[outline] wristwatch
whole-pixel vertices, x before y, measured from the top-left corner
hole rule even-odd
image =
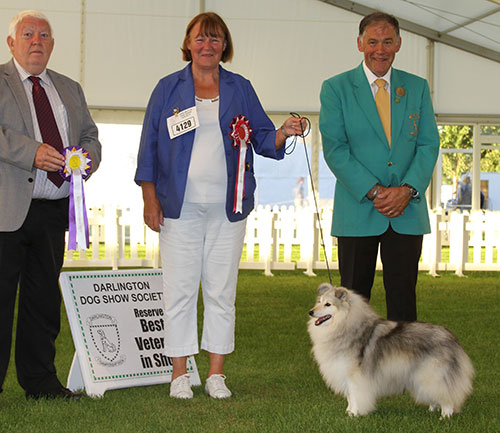
[[[406,183],[401,185],[401,186],[407,187],[410,193],[410,198],[413,199],[418,199],[419,197],[419,192],[412,186]]]
[[[369,200],[373,202],[378,194],[379,190],[379,185],[377,184],[373,186],[367,194],[366,196]],[[372,193],[369,197],[370,192],[372,192]],[[372,191],[373,189],[373,193]]]

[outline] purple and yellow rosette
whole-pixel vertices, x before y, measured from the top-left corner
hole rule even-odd
[[[82,250],[89,248],[89,232],[85,201],[83,180],[88,177],[92,166],[92,161],[87,151],[83,148],[79,146],[69,146],[63,150],[62,154],[65,158],[65,165],[59,172],[64,179],[70,183],[69,208],[69,231],[68,250]]]
[[[230,125],[230,130],[229,135],[232,140],[233,138],[233,146],[237,149],[239,149],[238,163],[235,188],[235,192],[233,208],[233,212],[238,213],[243,213],[242,202],[244,195],[244,184],[245,164],[247,145],[251,144],[250,138],[252,134],[252,130],[248,119],[244,115],[240,115],[234,117]]]

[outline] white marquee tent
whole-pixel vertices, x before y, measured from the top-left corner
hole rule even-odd
[[[224,18],[231,30],[235,47],[234,61],[224,66],[251,79],[265,108],[278,125],[290,110],[309,115],[315,126],[319,109],[319,90],[324,79],[356,66],[363,59],[356,46],[357,28],[362,15],[376,9],[384,10],[397,16],[401,22],[403,46],[396,58],[394,66],[427,78],[431,87],[438,121],[446,123],[462,122],[500,125],[500,0],[246,0],[3,0],[0,6],[0,25],[6,37],[9,21],[21,9],[36,8],[46,13],[52,23],[56,44],[49,66],[79,81],[83,87],[94,118],[99,124],[119,124],[137,127],[124,133],[130,137],[139,134],[145,107],[153,87],[161,77],[184,66],[180,51],[186,25],[198,12],[213,10]],[[309,142],[312,149],[314,177],[321,176],[318,129],[314,127]],[[0,62],[9,61],[10,54],[5,43],[0,50]],[[127,163],[133,164],[138,138],[134,138],[134,149],[129,152]],[[479,184],[480,169],[473,169],[473,183]],[[110,171],[101,169],[92,180],[102,182],[99,178]],[[432,203],[435,207],[441,202],[436,189]],[[480,204],[478,189],[472,203]],[[331,191],[321,192],[323,196],[331,197]],[[104,141],[106,129],[99,127]],[[131,182],[133,174],[127,173],[127,182]]]
[[[424,77],[429,81],[438,123],[471,125],[473,129],[473,148],[442,149],[432,184],[427,193],[432,208],[433,228],[425,249],[426,268],[432,273],[441,269],[453,269],[460,275],[463,270],[498,269],[493,250],[498,249],[498,212],[480,212],[480,184],[488,183],[488,200],[495,204],[487,209],[500,209],[500,173],[481,173],[481,153],[500,152],[500,136],[487,135],[485,125],[500,126],[500,0],[124,0],[2,0],[0,7],[0,26],[7,37],[9,20],[20,10],[34,8],[45,12],[52,24],[56,43],[49,66],[82,83],[93,116],[98,124],[103,148],[103,161],[100,169],[86,184],[86,199],[94,199],[94,211],[117,205],[127,216],[123,221],[110,211],[111,226],[120,222],[122,247],[117,247],[123,256],[124,228],[128,223],[135,240],[129,245],[144,241],[140,189],[133,182],[139,137],[145,107],[154,86],[160,78],[184,66],[180,51],[186,25],[200,11],[215,11],[223,17],[231,31],[235,47],[234,61],[225,66],[251,80],[265,108],[278,126],[291,110],[308,115],[314,126],[307,140],[313,168],[313,177],[321,197],[331,201],[333,177],[320,156],[320,138],[318,130],[319,92],[323,80],[358,65],[363,60],[355,45],[360,16],[377,9],[392,13],[400,20],[403,44],[393,66]],[[464,153],[470,158],[473,190],[471,213],[447,212],[443,191],[452,187],[444,181],[442,164],[448,153]],[[258,178],[257,201],[268,191],[291,191],[300,171],[305,169],[304,155],[297,149],[294,154],[273,165],[265,159],[255,171],[273,178]],[[450,244],[450,263],[441,263],[440,241]],[[0,50],[0,62],[7,62],[11,57],[6,44]],[[465,263],[470,244],[474,246],[474,263]],[[103,260],[95,258],[72,266],[90,266]],[[314,267],[314,257],[310,256],[307,267]],[[155,264],[158,257],[153,255],[149,261]],[[319,245],[316,241],[312,250],[318,251]],[[135,223],[127,222],[133,213]],[[484,264],[480,256],[486,250]],[[265,265],[270,269],[269,255]],[[112,240],[109,248],[117,248]]]
[[[403,47],[396,59],[395,66],[428,78],[434,91],[435,111],[440,114],[500,116],[500,84],[500,5],[498,0],[361,0],[356,2],[341,0],[145,0],[3,0],[0,9],[0,25],[6,37],[9,21],[18,10],[36,8],[46,13],[53,25],[57,43],[49,66],[81,82],[85,90],[89,105],[94,108],[143,109],[154,86],[159,78],[183,66],[179,49],[187,22],[201,10],[216,10],[227,22],[234,38],[235,58],[228,68],[243,74],[252,81],[266,109],[271,112],[301,111],[314,113],[320,109],[318,95],[322,80],[357,65],[362,58],[355,45],[360,13],[379,8],[394,14],[406,24],[402,33]],[[11,58],[5,43],[0,51],[0,62]],[[473,82],[469,85],[462,82],[464,78]],[[431,38],[442,42],[431,43]]]

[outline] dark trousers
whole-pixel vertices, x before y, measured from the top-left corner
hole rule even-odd
[[[60,329],[61,296],[58,281],[64,258],[65,232],[68,222],[68,199],[60,200],[33,200],[26,219],[20,229],[13,232],[0,232],[0,391],[4,381],[10,357],[15,303],[18,286],[19,290],[18,310],[15,349],[15,359],[18,381],[25,390],[33,393],[55,389],[62,386],[57,378],[54,364],[55,354],[55,341]]]
[[[341,279],[341,285],[362,295],[369,301],[374,278],[379,245],[383,269],[383,278],[386,295],[387,319],[397,321],[413,321],[417,320],[416,295],[416,286],[418,274],[418,264],[421,254],[423,235],[407,235],[396,233],[390,226],[387,231],[380,236],[360,237],[338,237],[338,246],[339,268]]]

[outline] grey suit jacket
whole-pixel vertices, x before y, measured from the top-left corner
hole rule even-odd
[[[42,143],[35,141],[34,129],[29,106],[26,94],[13,60],[0,66],[0,231],[8,232],[18,230],[26,218],[32,198],[36,170],[33,166],[35,155],[38,148]],[[93,162],[92,172],[96,170],[101,160],[101,145],[98,140],[98,133],[97,128],[90,115],[81,86],[76,82],[52,70],[48,70],[49,75],[67,111],[69,127],[68,133],[70,144],[82,146],[89,151]]]

